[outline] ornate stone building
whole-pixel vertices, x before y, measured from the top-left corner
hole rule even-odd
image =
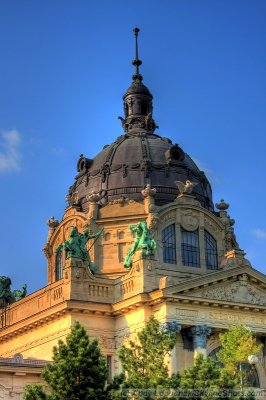
[[[255,386],[266,388],[265,364],[266,310],[266,276],[252,268],[237,242],[233,229],[234,221],[228,214],[229,205],[222,200],[214,208],[210,183],[186,152],[168,138],[162,137],[155,133],[157,127],[153,117],[152,96],[148,88],[143,84],[139,69],[141,62],[138,57],[137,40],[138,31],[135,29],[136,43],[135,71],[132,83],[124,95],[124,118],[120,117],[124,132],[92,159],[81,156],[77,164],[77,174],[66,198],[68,205],[60,223],[52,217],[48,222],[48,237],[44,249],[47,260],[47,286],[6,307],[1,307],[0,355],[0,399],[21,398],[22,386],[26,383],[38,381],[41,365],[51,359],[52,347],[69,333],[71,325],[77,320],[85,326],[90,336],[98,338],[108,362],[110,376],[121,371],[116,351],[125,338],[142,328],[151,315],[155,315],[168,329],[176,330],[178,341],[169,361],[169,371],[181,370],[193,364],[194,353],[199,352],[214,356],[219,346],[219,333],[236,324],[246,324],[264,344],[264,350],[251,375]],[[140,222],[146,222],[147,232],[157,241],[157,248],[147,251],[148,246],[137,243],[144,231],[137,231]],[[76,237],[85,240],[90,257],[77,256],[71,245]],[[130,263],[124,268],[125,258],[130,252]],[[100,235],[92,235],[90,230]]]

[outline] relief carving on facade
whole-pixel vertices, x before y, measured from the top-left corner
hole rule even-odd
[[[204,216],[204,224],[205,226],[211,228],[209,229],[215,232],[220,232],[220,230],[215,222],[211,220],[212,219],[206,216]]]
[[[174,211],[167,213],[161,217],[162,224],[163,223],[171,223],[169,222],[174,223],[176,220],[176,212]]]
[[[115,348],[115,343],[114,339],[109,337],[103,336],[102,335],[99,339],[100,346],[105,349],[112,350],[116,349]]]
[[[201,297],[211,299],[233,302],[266,306],[266,292],[249,283],[247,274],[243,274],[238,276],[238,280],[232,283],[228,284],[221,284],[214,287],[202,290],[190,295],[197,297]]]
[[[188,231],[193,231],[197,229],[199,225],[199,214],[196,212],[192,210],[183,210],[181,216],[181,224],[184,229]]]

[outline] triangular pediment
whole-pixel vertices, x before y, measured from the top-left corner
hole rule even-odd
[[[249,267],[244,267],[242,268],[236,268],[226,271],[220,271],[196,278],[168,288],[164,290],[164,295],[173,296],[179,298],[195,300],[204,300],[212,302],[222,302],[246,305],[261,306],[266,306],[266,276]]]

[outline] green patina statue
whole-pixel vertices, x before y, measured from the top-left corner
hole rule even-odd
[[[151,255],[156,248],[157,246],[156,240],[153,237],[152,233],[150,229],[148,229],[146,222],[139,222],[136,226],[132,225],[129,226],[129,228],[134,234],[135,232],[135,238],[134,242],[127,253],[124,262],[124,266],[126,269],[130,269],[132,265],[132,257],[134,253],[138,250],[144,250],[144,254],[147,256]]]
[[[22,290],[17,290],[11,291],[11,285],[12,283],[10,278],[6,276],[0,276],[0,300],[6,305],[11,304],[25,297],[27,293],[27,285],[25,284],[22,286]]]
[[[66,253],[66,258],[70,258],[72,257],[80,259],[89,263],[89,266],[92,272],[96,272],[97,268],[91,260],[86,245],[89,239],[94,238],[98,238],[102,232],[102,230],[94,234],[87,228],[84,229],[82,234],[79,233],[76,227],[71,227],[70,233],[69,235],[69,239],[64,242],[63,244],[59,245],[55,251],[57,253],[62,247]]]

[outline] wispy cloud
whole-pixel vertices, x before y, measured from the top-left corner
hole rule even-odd
[[[205,172],[206,176],[210,179],[212,183],[214,183],[218,185],[220,184],[220,179],[215,173],[212,169],[211,169],[203,162],[197,158],[196,157],[192,157],[193,161],[195,162],[199,169]]]
[[[257,228],[252,231],[252,232],[254,236],[260,239],[262,239],[266,240],[266,230],[260,229],[261,228]]]
[[[54,155],[59,156],[65,153],[65,149],[62,147],[53,147],[51,150],[51,151]]]
[[[0,134],[0,173],[9,172],[19,171],[21,168],[21,148],[20,150],[21,142],[21,134],[17,130],[13,129],[8,131],[1,131]]]

